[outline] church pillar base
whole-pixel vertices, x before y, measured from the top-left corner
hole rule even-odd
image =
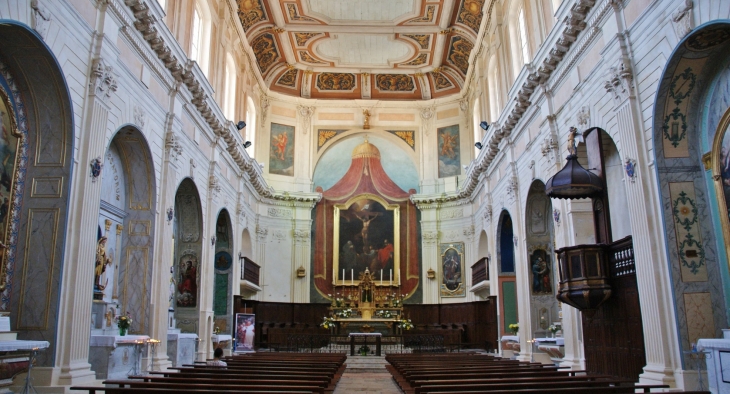
[[[666,384],[673,388],[677,385],[676,377],[673,370],[659,365],[648,365],[644,367],[644,372],[639,375],[639,384]]]

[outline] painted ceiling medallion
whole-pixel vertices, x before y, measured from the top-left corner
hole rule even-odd
[[[322,73],[317,76],[316,86],[321,91],[350,91],[354,89],[356,84],[356,79],[354,74],[346,73]]]
[[[296,83],[299,70],[294,69],[290,69],[283,74],[277,81],[276,84],[282,86],[292,88],[296,88]]]
[[[261,0],[237,0],[238,8],[238,15],[245,33],[254,25],[259,22],[266,20],[267,18],[265,10]]]
[[[280,56],[276,46],[276,42],[274,36],[269,33],[264,33],[255,38],[251,41],[251,45],[258,62],[259,68],[262,74],[265,74],[268,69],[278,60]]]
[[[457,22],[462,23],[471,28],[476,33],[478,33],[481,22],[483,18],[482,8],[484,4],[484,0],[463,0],[462,5],[459,11]]]
[[[401,74],[380,74],[376,76],[376,84],[378,89],[382,91],[401,92],[411,92],[415,90],[415,84],[412,76]]]
[[[462,74],[466,75],[468,70],[469,65],[468,60],[474,45],[465,38],[461,36],[454,36],[451,40],[450,53],[449,51],[448,59]]]

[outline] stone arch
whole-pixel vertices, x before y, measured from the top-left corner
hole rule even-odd
[[[224,208],[220,210],[216,222],[213,268],[213,304],[214,324],[223,332],[229,332],[232,325],[232,300],[234,264],[234,242],[231,219],[228,210]]]
[[[176,283],[174,310],[175,324],[182,332],[197,333],[201,327],[199,322],[200,300],[200,270],[202,266],[203,230],[203,221],[200,195],[194,181],[190,178],[184,178],[178,187],[175,198],[175,210],[176,232],[175,236],[174,257],[175,266],[173,270]]]
[[[129,332],[133,334],[149,334],[152,313],[150,309],[151,301],[152,275],[154,264],[154,232],[156,217],[156,193],[154,165],[150,148],[143,134],[135,126],[123,126],[113,136],[102,160],[105,169],[101,176],[102,187],[98,225],[101,230],[97,237],[97,253],[93,287],[94,299],[92,306],[92,335],[115,335],[116,328],[110,319],[103,319],[106,314],[130,313],[135,318]]]
[[[679,43],[670,57],[661,77],[654,108],[653,143],[657,177],[667,250],[667,260],[674,283],[671,290],[676,313],[678,338],[683,349],[689,349],[698,338],[712,338],[721,336],[720,328],[726,326],[728,295],[723,293],[723,279],[728,277],[728,257],[727,242],[724,238],[722,222],[727,223],[727,213],[719,210],[722,174],[713,172],[707,165],[720,159],[720,149],[713,151],[712,143],[722,116],[730,105],[730,23],[724,20],[704,24],[696,28]],[[700,317],[696,308],[686,308],[687,303],[710,306],[712,318]]]
[[[10,311],[12,330],[18,332],[18,340],[49,340],[51,348],[38,354],[37,365],[44,367],[53,366],[60,355],[57,345],[58,330],[56,322],[59,320],[61,289],[70,280],[62,277],[70,205],[69,198],[72,180],[74,134],[73,107],[64,74],[56,58],[40,37],[26,25],[12,20],[0,20],[0,90],[7,123],[18,142],[10,178],[14,180],[11,188],[3,188],[5,197],[9,197],[5,223],[15,223],[15,228],[7,227],[3,241],[8,247],[0,260],[0,309]],[[80,174],[88,174],[87,170],[80,170]]]
[[[509,212],[505,209],[500,214],[497,229],[496,241],[497,245],[497,264],[498,280],[499,308],[500,321],[501,327],[500,332],[509,332],[508,328],[509,324],[518,323],[518,304],[516,284],[515,267],[515,249],[513,223]]]
[[[240,239],[241,244],[240,251],[241,255],[250,259],[253,259],[253,244],[250,232],[248,228],[244,228],[241,235],[241,241]]]

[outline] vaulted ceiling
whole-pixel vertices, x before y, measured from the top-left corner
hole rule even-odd
[[[260,73],[270,90],[298,97],[321,99],[376,99],[415,100],[436,98],[458,93],[464,84],[469,67],[469,57],[474,47],[483,17],[484,0],[237,0],[239,19],[254,52]]]

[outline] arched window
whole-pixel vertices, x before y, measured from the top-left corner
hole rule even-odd
[[[480,101],[478,97],[474,102],[473,113],[473,124],[474,138],[474,142],[481,142],[483,135],[483,129],[480,127],[481,119]],[[475,158],[479,153],[479,149],[475,148]]]
[[[256,132],[257,128],[256,121],[256,110],[255,105],[253,99],[249,96],[246,100],[246,119],[247,127],[243,130],[245,131],[244,140],[252,142],[250,146],[247,150],[250,157],[254,157],[255,153],[256,141]]]
[[[236,102],[237,80],[236,68],[234,60],[231,54],[227,53],[226,59],[225,78],[225,82],[224,113],[226,118],[232,121],[236,122]]]
[[[528,39],[524,9],[524,7],[521,7],[518,13],[519,41],[522,59],[522,65],[527,64],[531,59],[529,52],[528,43]]]
[[[491,121],[495,121],[499,116],[501,108],[499,89],[498,67],[495,56],[493,55],[489,62],[487,79],[488,83],[489,100],[490,118]]]
[[[527,16],[523,2],[514,2],[510,10],[508,27],[509,32],[511,55],[511,60],[514,72],[514,79],[518,76],[523,66],[531,60],[528,41]]]
[[[199,66],[206,76],[208,73],[209,45],[210,37],[210,14],[206,5],[201,1],[196,1],[193,8],[192,23],[191,49],[190,54],[190,59],[197,61]]]

